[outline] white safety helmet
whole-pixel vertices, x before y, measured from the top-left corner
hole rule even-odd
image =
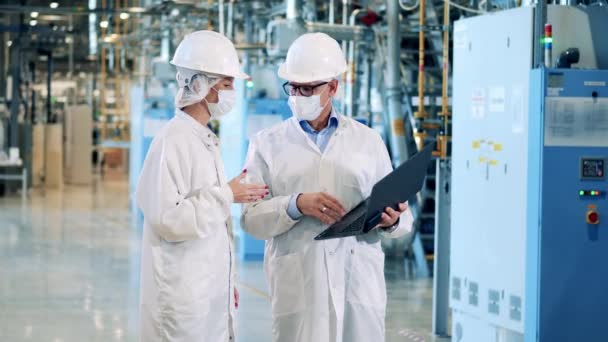
[[[213,31],[203,30],[193,32],[185,36],[178,46],[170,63],[178,67],[185,68],[209,74],[231,77],[238,79],[246,79],[250,77],[240,70],[240,66],[237,52],[232,42],[222,34]]]
[[[279,66],[278,76],[291,82],[306,83],[336,78],[347,70],[347,64],[344,54],[337,41],[324,33],[306,33],[295,40],[288,50],[285,62]]]

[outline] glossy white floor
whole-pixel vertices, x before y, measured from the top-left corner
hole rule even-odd
[[[27,203],[22,203],[20,197],[15,195],[0,198],[0,342],[26,341],[73,342],[92,341],[137,341],[137,317],[140,239],[140,230],[132,225],[128,208],[129,200],[125,181],[96,183],[93,187],[66,187],[60,191],[32,191]],[[386,271],[388,292],[387,341],[426,342],[449,340],[435,338],[430,334],[431,318],[431,279],[413,279],[401,261],[387,262]],[[238,342],[270,342],[270,309],[261,262],[240,264],[240,289],[242,301],[239,310]]]

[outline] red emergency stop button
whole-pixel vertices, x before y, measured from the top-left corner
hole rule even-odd
[[[587,223],[590,224],[596,225],[599,224],[599,215],[597,211],[593,210],[589,210],[587,213],[586,218]]]

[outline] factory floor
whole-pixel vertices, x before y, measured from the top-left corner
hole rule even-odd
[[[131,222],[127,184],[121,180],[97,182],[91,187],[65,187],[61,190],[32,190],[26,203],[18,195],[0,196],[0,342],[28,341],[69,342],[96,341],[137,341],[139,263],[141,233]],[[397,261],[387,261],[386,270],[388,301],[386,329],[387,341],[420,342],[444,342],[450,340],[433,337],[431,333],[432,279],[414,279],[410,268]],[[270,342],[271,328],[270,304],[260,261],[239,264],[241,302],[238,312],[238,342]]]

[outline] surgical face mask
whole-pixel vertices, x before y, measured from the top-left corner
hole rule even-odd
[[[321,105],[321,98],[320,94],[318,95],[313,95],[309,97],[299,96],[295,96],[293,95],[288,98],[288,103],[293,114],[298,120],[305,121],[312,121],[318,118],[323,110],[329,103],[330,99],[323,105]]]
[[[218,118],[230,112],[233,108],[236,102],[236,90],[217,90],[214,88],[210,88],[218,93],[218,103],[210,103],[205,99],[207,103],[210,114],[213,117]]]

